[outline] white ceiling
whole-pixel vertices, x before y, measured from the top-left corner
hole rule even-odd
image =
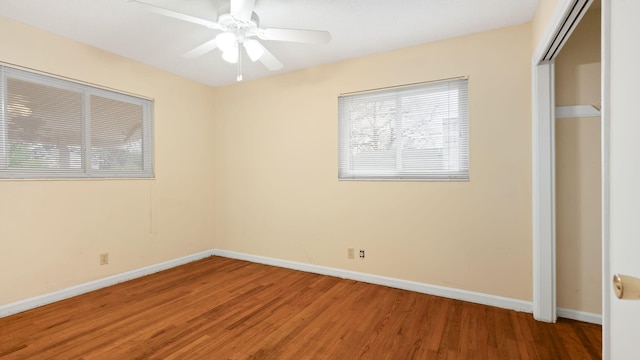
[[[332,35],[332,41],[327,45],[315,45],[266,41],[261,42],[285,65],[281,71],[269,72],[262,64],[245,61],[243,72],[245,81],[282,73],[449,38],[529,22],[533,16],[539,0],[256,0],[255,13],[260,17],[260,27],[271,27],[328,30]],[[140,5],[123,0],[0,0],[0,15],[142,62],[211,86],[221,86],[235,83],[236,66],[223,61],[217,49],[197,59],[185,59],[183,54],[215,36],[220,31],[148,12]],[[215,21],[217,9],[228,5],[228,0],[145,0],[151,3],[191,15]]]

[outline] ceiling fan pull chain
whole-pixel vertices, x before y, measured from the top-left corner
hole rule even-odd
[[[238,57],[237,76],[237,82],[241,82],[242,80],[242,53],[240,43],[238,43],[237,49],[238,53]]]

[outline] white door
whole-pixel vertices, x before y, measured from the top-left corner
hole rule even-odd
[[[640,89],[640,19],[640,0],[603,0],[603,66],[603,108],[604,112],[603,145],[604,152],[603,160],[605,177],[603,183],[603,214],[605,278],[603,282],[604,292],[604,357],[612,360],[640,359],[640,301],[622,300],[615,297],[611,287],[613,274],[622,274],[640,278]]]

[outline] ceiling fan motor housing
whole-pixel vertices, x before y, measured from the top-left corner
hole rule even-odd
[[[218,17],[218,23],[222,31],[232,33],[235,35],[238,42],[242,42],[246,38],[258,35],[259,27],[259,20],[258,16],[254,11],[250,20],[246,21],[238,19],[231,14],[223,14]]]

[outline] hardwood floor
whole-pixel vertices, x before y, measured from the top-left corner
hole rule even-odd
[[[566,320],[553,324],[537,322],[528,314],[363,283],[218,257],[212,257],[203,260],[8,317],[0,319],[0,359],[349,359],[599,359],[601,351],[601,326]]]

